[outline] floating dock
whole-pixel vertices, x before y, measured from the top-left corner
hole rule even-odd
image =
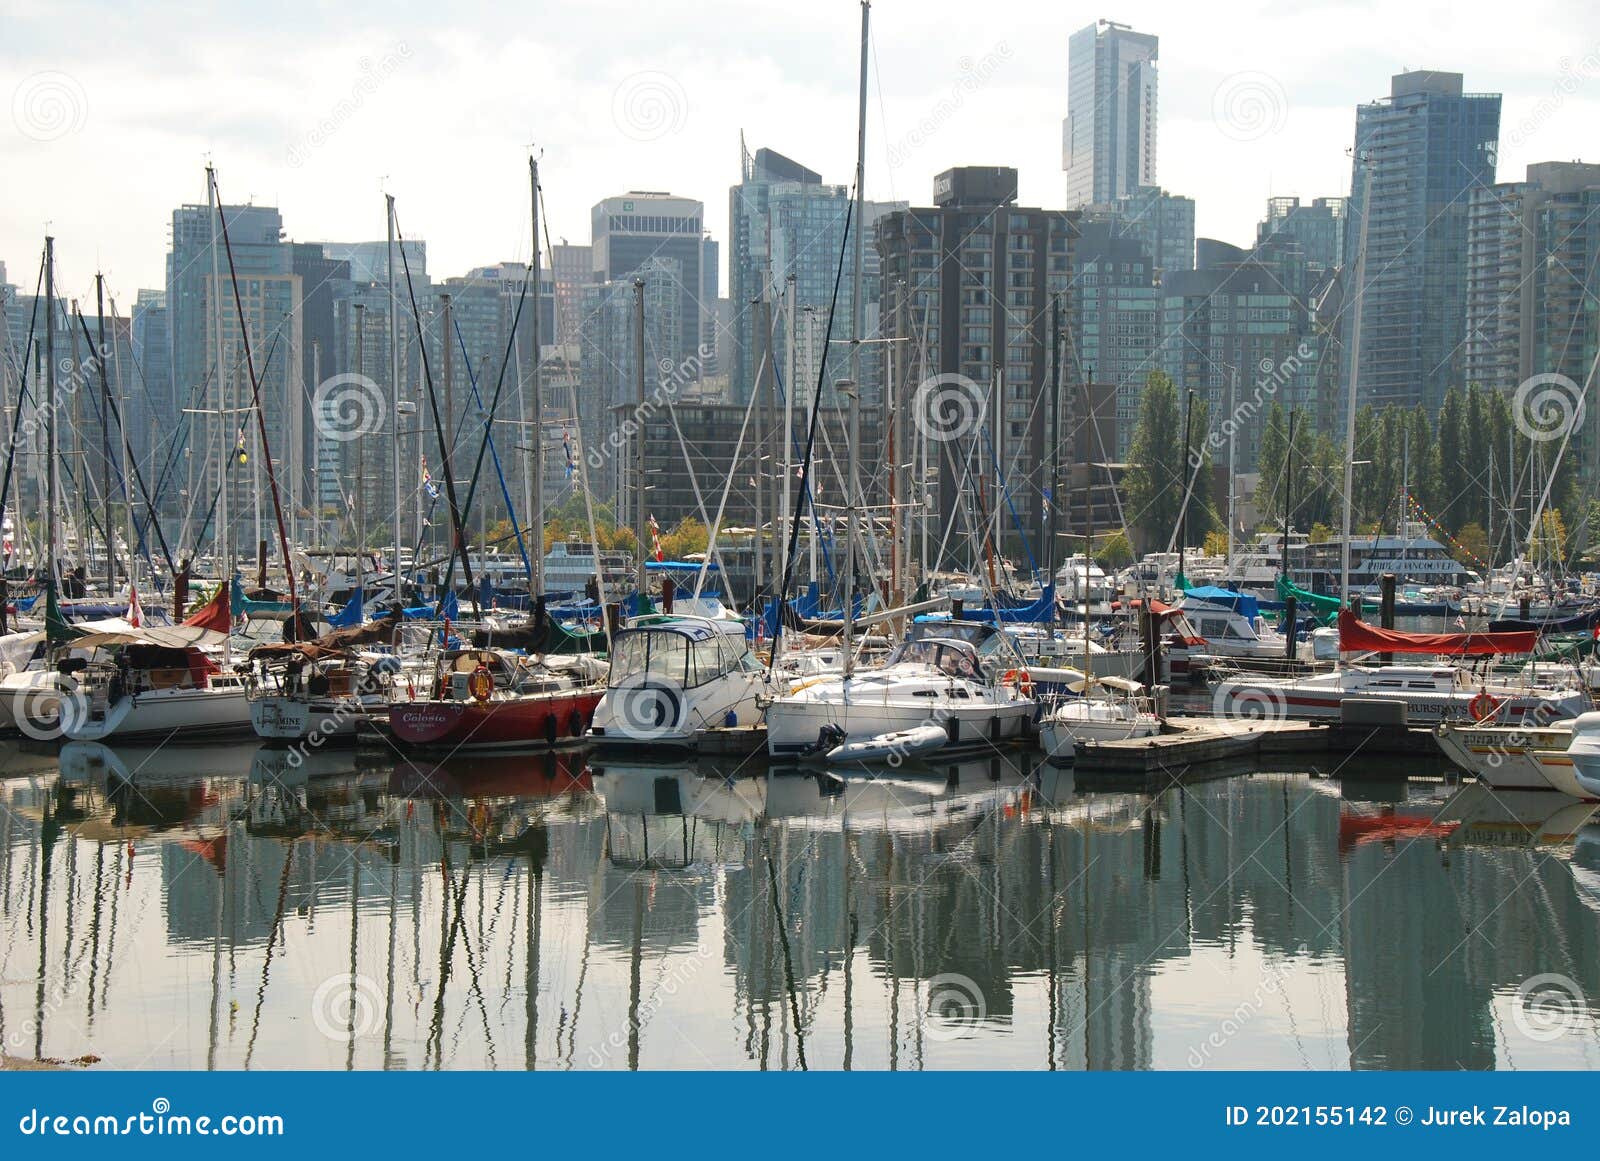
[[[1154,737],[1078,744],[1074,766],[1078,774],[1126,788],[1130,783],[1152,788],[1224,775],[1243,765],[1262,769],[1313,764],[1315,759],[1327,759],[1328,772],[1347,777],[1394,776],[1398,759],[1421,775],[1454,769],[1439,748],[1430,729],[1391,724],[1179,717],[1168,718],[1164,732]],[[1355,764],[1345,760],[1357,753],[1380,761]]]

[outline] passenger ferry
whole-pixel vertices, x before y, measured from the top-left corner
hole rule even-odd
[[[569,592],[580,595],[586,592],[588,584],[596,578],[596,553],[592,543],[575,537],[554,543],[544,559],[543,573],[546,593]],[[599,552],[599,568],[606,591],[601,600],[608,602],[619,600],[631,590],[633,579],[633,559],[627,552],[607,550]]]

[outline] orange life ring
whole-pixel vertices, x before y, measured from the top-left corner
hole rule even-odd
[[[1031,697],[1033,692],[1033,685],[1030,673],[1026,670],[1013,669],[1006,672],[1002,679],[1002,683],[1014,686],[1020,696]]]
[[[471,674],[468,681],[468,688],[473,697],[480,702],[486,702],[494,691],[494,680],[492,672],[484,665],[479,664]]]
[[[1481,688],[1469,703],[1469,712],[1474,722],[1481,722],[1491,717],[1498,712],[1501,703]]]

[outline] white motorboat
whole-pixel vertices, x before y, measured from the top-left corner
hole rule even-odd
[[[1059,701],[1040,719],[1040,742],[1048,757],[1057,762],[1073,761],[1078,742],[1108,742],[1155,736],[1161,732],[1161,719],[1151,709],[1138,684],[1114,678],[1095,678],[1083,696]],[[1083,691],[1084,682],[1079,681],[1078,690]]]
[[[1435,733],[1440,746],[1452,762],[1495,790],[1554,790],[1576,799],[1597,799],[1600,795],[1585,789],[1576,776],[1573,758],[1567,751],[1574,738],[1574,720],[1555,721],[1546,726],[1485,726],[1442,724]]]
[[[694,748],[708,729],[757,726],[762,720],[760,696],[770,691],[766,669],[749,648],[741,621],[662,613],[633,619],[612,638],[607,689],[595,708],[589,736],[605,748],[628,747]]]
[[[766,712],[769,755],[777,757],[804,757],[829,752],[838,746],[931,725],[943,727],[947,738],[945,749],[994,744],[1022,737],[1037,706],[1031,696],[1031,679],[1017,661],[997,680],[986,674],[1007,664],[998,652],[1005,636],[983,622],[917,622],[881,668],[802,681],[770,703]]]
[[[1583,797],[1600,798],[1600,712],[1587,712],[1579,715],[1572,724],[1572,738],[1565,752],[1572,763],[1573,774],[1583,792]]]

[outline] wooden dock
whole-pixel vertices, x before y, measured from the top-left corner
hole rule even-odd
[[[1324,767],[1349,777],[1394,777],[1398,762],[1424,775],[1450,768],[1430,729],[1390,725],[1357,725],[1332,722],[1221,719],[1202,717],[1171,717],[1163,734],[1148,738],[1078,744],[1074,770],[1098,783],[1157,787],[1230,774],[1241,768],[1270,769]],[[1347,760],[1358,753],[1363,757],[1357,764]]]

